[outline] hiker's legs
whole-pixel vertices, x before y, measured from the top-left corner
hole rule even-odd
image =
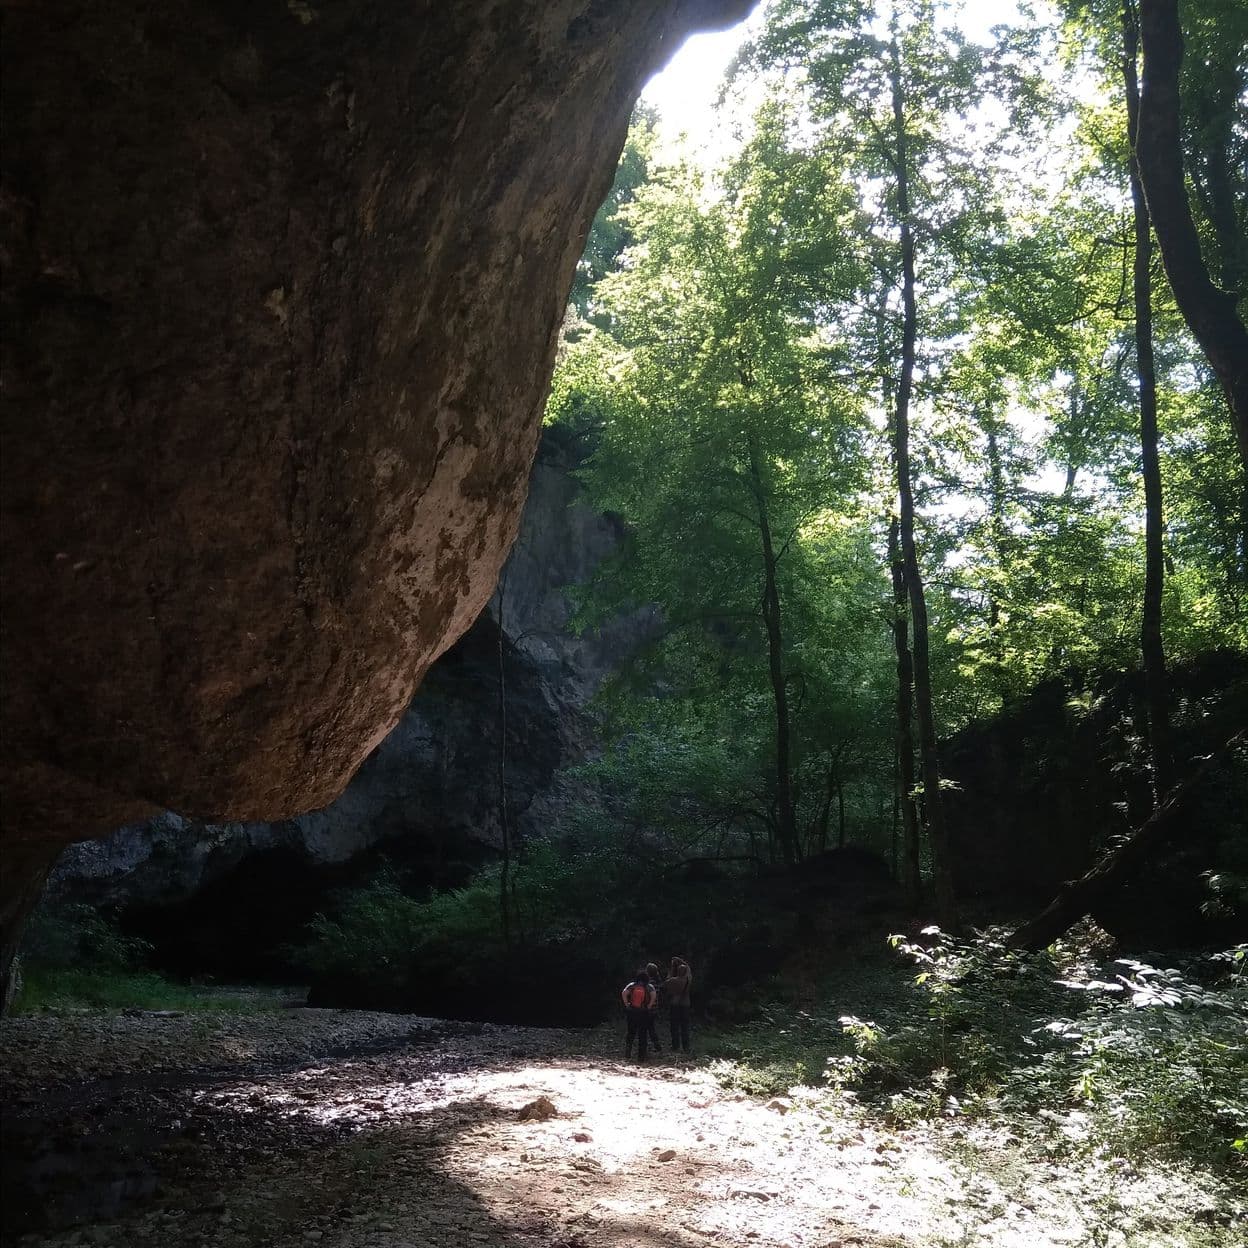
[[[673,1005],[670,1011],[670,1034],[672,1051],[679,1051],[682,1047],[682,1020],[684,1024],[685,1045],[687,1045],[687,1020],[685,1007]]]
[[[672,1047],[688,1052],[690,1048],[690,1006],[672,1006],[671,1023]]]
[[[630,1011],[632,1028],[635,1032],[637,1040],[637,1056],[639,1061],[645,1061],[647,1056],[648,1030],[648,1018],[649,1010],[639,1009],[634,1011]]]
[[[657,1010],[647,1010],[646,1028],[649,1041],[653,1044],[654,1051],[658,1054],[661,1050],[657,1029]]]
[[[630,1008],[626,1010],[627,1025],[626,1058],[631,1057],[632,1049],[634,1042],[638,1037],[640,1030],[641,1036],[640,1043],[643,1056],[645,1051],[645,1041],[644,1028],[639,1026],[641,1011]]]

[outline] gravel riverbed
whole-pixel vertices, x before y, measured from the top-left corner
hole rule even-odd
[[[293,1248],[471,1248],[482,1244],[525,1248],[683,1248],[694,1245],[775,1248],[1099,1245],[1138,1248],[1243,1244],[1218,1193],[1199,1175],[1117,1166],[1062,1167],[1005,1132],[939,1123],[921,1130],[887,1131],[851,1101],[800,1089],[783,1098],[759,1099],[726,1090],[705,1063],[625,1065],[617,1030],[565,1031],[445,1023],[418,1017],[351,1011],[287,1009],[169,1016],[94,1014],[16,1018],[0,1022],[5,1242],[32,1248],[89,1244]]]

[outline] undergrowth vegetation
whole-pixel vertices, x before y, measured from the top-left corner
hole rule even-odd
[[[33,915],[23,943],[19,988],[11,1008],[18,1014],[41,1011],[122,1010],[234,1011],[269,1008],[274,1002],[255,992],[226,995],[215,987],[177,982],[149,968],[151,947],[147,941],[124,933],[111,916],[87,905],[44,904]]]
[[[601,838],[533,843],[512,867],[506,897],[508,926],[500,921],[503,899],[500,867],[487,867],[459,890],[419,894],[408,892],[393,873],[383,872],[369,887],[343,892],[310,926],[305,940],[290,952],[291,960],[313,983],[313,1000],[323,1004],[381,1006],[440,1016],[544,1024],[595,1024],[609,1013],[619,989],[641,963],[688,956],[700,970],[715,962],[723,974],[753,976],[774,971],[782,960],[766,922],[779,914],[771,886],[751,873],[722,869],[704,878],[638,849]],[[720,993],[716,1005],[726,1019],[733,1019],[733,996]],[[702,976],[699,985],[709,989],[715,980]]]
[[[893,946],[914,973],[879,986],[871,1013],[799,1016],[780,1027],[770,1014],[712,1040],[720,1081],[755,1094],[781,1094],[794,1084],[828,1085],[901,1127],[925,1119],[998,1119],[1047,1134],[1056,1151],[1090,1150],[1130,1158],[1164,1154],[1241,1167],[1248,1161],[1248,946],[1163,968],[1132,959],[1107,960],[1086,938],[1071,938],[1035,955],[1010,949],[997,931],[958,941],[931,927],[916,941],[892,937]]]

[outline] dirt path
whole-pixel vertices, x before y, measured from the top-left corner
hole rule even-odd
[[[6,1243],[249,1246],[351,1248],[599,1248],[914,1246],[1165,1245],[1235,1243],[1234,1232],[1200,1225],[1198,1190],[1181,1177],[1160,1184],[1157,1174],[1046,1172],[1009,1137],[972,1136],[965,1128],[896,1134],[872,1126],[853,1104],[807,1094],[766,1102],[723,1090],[704,1066],[624,1065],[615,1034],[462,1027],[412,1017],[300,1010],[281,1013],[156,1019],[95,1016],[7,1020],[1,1027]],[[555,1107],[552,1118],[525,1118],[522,1109],[543,1096]]]

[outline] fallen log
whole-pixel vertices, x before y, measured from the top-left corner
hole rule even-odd
[[[1046,908],[1014,931],[1008,943],[1015,948],[1037,950],[1048,946],[1093,909],[1099,901],[1126,882],[1147,860],[1152,853],[1164,847],[1178,824],[1177,815],[1193,791],[1212,768],[1248,742],[1248,730],[1239,730],[1220,748],[1204,758],[1190,775],[1172,791],[1141,826],[1128,836],[1079,879],[1065,883]]]

